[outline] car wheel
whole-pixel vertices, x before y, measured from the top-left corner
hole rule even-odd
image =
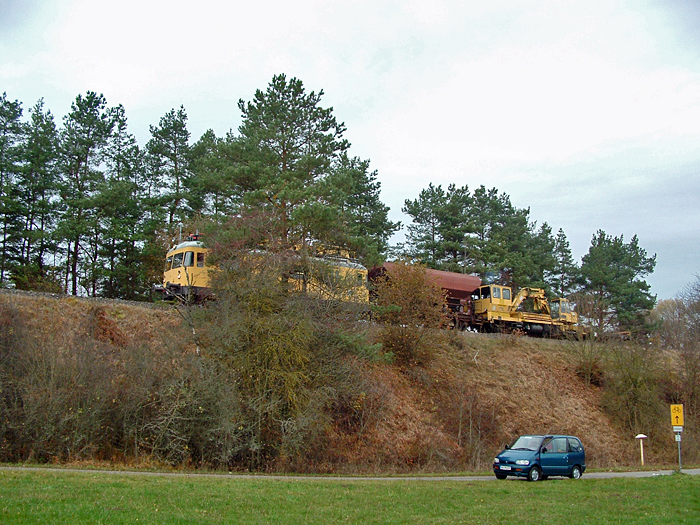
[[[578,479],[580,478],[582,474],[581,470],[581,466],[575,465],[572,469],[570,476],[573,479]]]
[[[496,478],[499,480],[505,480],[507,477],[507,475],[503,474],[496,474]]]
[[[539,467],[535,465],[530,470],[528,474],[527,479],[534,482],[539,481],[541,477],[541,471]]]

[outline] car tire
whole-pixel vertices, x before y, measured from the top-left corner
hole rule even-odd
[[[578,465],[574,465],[571,472],[570,477],[570,478],[574,479],[578,479],[580,478],[582,474],[581,467]]]
[[[536,465],[530,469],[530,470],[527,477],[528,481],[532,481],[535,482],[540,480],[542,474],[540,468]]]
[[[507,477],[507,475],[503,474],[495,474],[496,478],[499,480],[505,480]]]

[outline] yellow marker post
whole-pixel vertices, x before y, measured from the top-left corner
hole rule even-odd
[[[683,404],[670,404],[671,412],[671,418],[673,426],[684,426],[683,408]]]
[[[678,444],[679,472],[682,472],[681,451],[681,433],[683,429],[684,423],[683,404],[674,404],[670,405],[671,413],[671,418],[673,427],[676,434],[676,440]]]

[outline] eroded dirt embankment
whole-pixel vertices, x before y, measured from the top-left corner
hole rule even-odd
[[[357,414],[350,428],[337,421],[324,430],[325,437],[306,465],[309,470],[337,472],[458,471],[488,468],[492,457],[510,440],[522,433],[557,433],[578,435],[586,445],[589,467],[605,467],[633,464],[637,453],[636,442],[622,433],[601,408],[601,391],[599,387],[585,385],[577,375],[569,343],[510,336],[498,337],[466,333],[449,335],[450,343],[439,342],[431,359],[419,366],[409,367],[381,364],[363,366],[368,387],[356,401]],[[4,306],[3,331],[11,330],[20,325],[43,345],[45,352],[69,352],[77,342],[93,339],[116,355],[124,348],[138,344],[156,353],[171,345],[173,337],[186,338],[192,331],[184,326],[182,317],[173,307],[33,294],[1,293],[0,306]],[[656,452],[652,449],[649,453],[652,462]]]

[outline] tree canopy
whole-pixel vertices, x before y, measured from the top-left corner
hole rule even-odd
[[[350,144],[343,137],[345,126],[337,121],[332,109],[320,106],[323,91],[307,93],[301,81],[295,78],[287,79],[285,75],[276,75],[264,91],[258,90],[251,102],[239,101],[243,121],[239,128],[239,135],[230,134],[222,145],[231,162],[230,174],[235,194],[239,196],[241,205],[272,211],[278,222],[277,238],[286,245],[306,248],[317,242],[352,250],[361,257],[378,259],[388,246],[388,238],[399,226],[387,220],[388,209],[379,199],[380,186],[375,172],[369,172],[369,162],[348,156]]]
[[[22,103],[3,94],[0,98],[0,221],[2,229],[0,252],[0,285],[77,294],[144,299],[161,276],[163,255],[180,230],[209,222],[215,229],[225,227],[232,217],[256,217],[266,232],[259,240],[314,255],[320,249],[355,256],[368,267],[383,262],[390,254],[437,269],[478,274],[484,281],[517,287],[540,286],[559,296],[575,294],[591,322],[602,329],[626,329],[637,324],[655,301],[644,278],[654,270],[656,256],[648,257],[635,236],[630,243],[599,231],[580,266],[574,261],[563,229],[555,235],[549,224],[532,221],[529,209],[515,207],[507,194],[495,188],[429,184],[415,199],[405,199],[403,210],[409,217],[404,245],[392,248],[389,241],[402,224],[388,220],[389,208],[381,201],[379,176],[367,160],[352,155],[344,123],[335,117],[333,107],[323,107],[324,90],[308,91],[299,79],[276,74],[265,88],[257,90],[250,101],[239,100],[240,126],[221,137],[210,130],[192,142],[186,107],[173,108],[149,128],[151,136],[143,148],[129,131],[125,107],[108,105],[104,95],[90,91],[77,96],[59,126],[41,99],[24,114]]]
[[[404,255],[436,269],[476,274],[484,280],[512,286],[543,286],[547,285],[545,277],[554,268],[553,241],[550,227],[545,223],[539,227],[529,220],[529,210],[514,208],[507,194],[499,192],[496,188],[486,189],[483,185],[471,192],[467,186],[459,188],[452,183],[446,190],[431,183],[415,200],[406,200],[402,211],[413,218],[409,226]]]
[[[654,306],[656,299],[649,291],[650,285],[643,279],[655,270],[656,256],[648,256],[646,251],[639,246],[637,235],[633,236],[629,243],[625,243],[623,235],[613,237],[600,230],[593,237],[588,253],[583,256],[580,271],[580,283],[583,287],[582,302],[588,300],[588,307],[585,314],[601,333],[609,328],[627,330],[632,330],[644,324],[644,317]]]

